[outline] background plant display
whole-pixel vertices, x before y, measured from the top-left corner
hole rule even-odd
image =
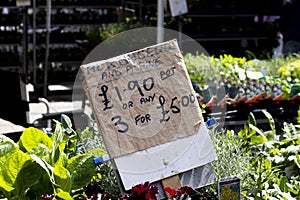
[[[288,100],[290,98],[294,97],[299,91],[298,86],[300,82],[300,60],[299,56],[292,56],[285,58],[272,59],[266,60],[250,59],[234,57],[230,55],[223,55],[218,58],[211,56],[186,54],[184,58],[187,68],[188,68],[191,80],[198,86],[201,97],[206,104],[208,99],[204,99],[206,98],[204,93],[206,88],[212,85],[216,87],[224,86],[228,90],[233,87],[236,87],[236,90],[230,94],[231,102],[238,101],[238,99],[232,99],[233,95],[239,95],[239,92],[247,97],[242,101],[245,101],[256,94],[260,93],[264,93],[264,98],[267,98],[270,94],[274,99],[276,96],[276,89],[282,90],[283,94],[282,99]],[[216,97],[222,100],[223,96]],[[295,90],[292,91],[293,86]]]
[[[114,199],[125,198],[134,199],[130,193],[124,196],[120,192],[114,170],[109,162],[97,167],[92,161],[94,157],[106,154],[104,146],[96,126],[92,124],[86,129],[79,133],[72,129],[72,124],[67,117],[63,116],[60,122],[56,121],[53,131],[46,133],[40,130],[33,128],[26,129],[17,143],[4,136],[0,136],[0,198],[17,199],[35,199],[40,198],[47,199]],[[218,159],[212,163],[218,179],[235,175],[241,179],[241,190],[244,198],[251,199],[300,199],[300,109],[298,105],[296,123],[284,122],[282,128],[276,129],[277,123],[269,112],[263,111],[264,118],[268,120],[269,128],[260,129],[254,116],[251,112],[246,123],[241,130],[218,129],[216,124],[209,131],[217,153]],[[238,72],[249,70],[262,73],[263,77],[255,81],[263,80],[272,85],[279,83],[283,93],[281,101],[299,101],[291,98],[299,96],[299,92],[295,86],[299,85],[300,69],[299,57],[295,56],[273,60],[263,60],[240,58],[236,58],[229,55],[224,55],[218,58],[201,55],[188,55],[183,56],[192,81],[197,83],[202,92],[208,87],[208,83],[220,85],[224,83],[239,86],[247,79],[240,79]],[[205,187],[196,189],[191,199],[218,199],[217,183]],[[226,105],[232,104],[232,100],[227,98]],[[199,101],[203,106],[208,102]],[[180,188],[176,188],[168,191],[176,191]]]

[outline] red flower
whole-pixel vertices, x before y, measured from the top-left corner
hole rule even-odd
[[[168,193],[169,193],[170,197],[173,198],[178,197],[184,194],[189,195],[189,196],[193,194],[194,192],[195,194],[195,190],[188,186],[183,186],[178,189],[174,189],[167,186],[163,188],[165,189],[164,190]]]
[[[171,188],[167,186],[163,188],[165,189],[164,190],[168,193],[169,193],[169,194],[171,197],[172,199],[174,197],[176,193],[175,189]]]
[[[132,187],[131,194],[127,194],[122,197],[121,196],[121,200],[157,200],[156,194],[157,196],[158,192],[158,188],[155,186],[150,185],[150,183],[148,182],[143,183],[145,184],[139,184]]]

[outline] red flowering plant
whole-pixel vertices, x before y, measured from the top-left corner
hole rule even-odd
[[[174,189],[170,187],[166,186],[165,188],[164,186],[164,190],[169,194],[171,199],[175,200],[180,199],[185,199],[187,200],[192,199],[193,196],[197,193],[194,189],[189,186],[183,186],[178,189]]]
[[[157,200],[158,188],[157,186],[152,185],[148,182],[143,183],[145,184],[140,184],[133,186],[131,190],[131,194],[127,194],[121,197],[121,200]]]

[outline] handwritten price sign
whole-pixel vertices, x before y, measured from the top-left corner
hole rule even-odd
[[[197,133],[202,118],[196,96],[191,84],[185,65],[176,40],[165,42],[106,60],[91,63],[81,66],[82,73],[85,79],[84,83],[86,92],[92,105],[93,111],[99,127],[102,133],[107,150],[111,157],[117,157],[142,150],[181,138],[192,135]]]

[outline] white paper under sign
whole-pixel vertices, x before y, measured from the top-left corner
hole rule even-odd
[[[203,122],[197,134],[180,139],[141,151],[128,155],[116,158],[115,161],[118,171],[123,183],[123,185],[126,190],[131,189],[132,186],[147,181],[153,182],[190,170],[209,163],[216,159],[216,153],[207,129]]]
[[[186,0],[169,0],[169,2],[171,14],[173,17],[178,16],[184,14],[188,12],[187,4]]]
[[[166,42],[151,46],[106,60],[91,63],[81,66],[86,85],[84,87],[91,103],[93,112],[101,131],[106,148],[111,158],[119,157],[182,138],[197,134],[202,118],[198,102],[179,48],[176,40],[171,40]]]

